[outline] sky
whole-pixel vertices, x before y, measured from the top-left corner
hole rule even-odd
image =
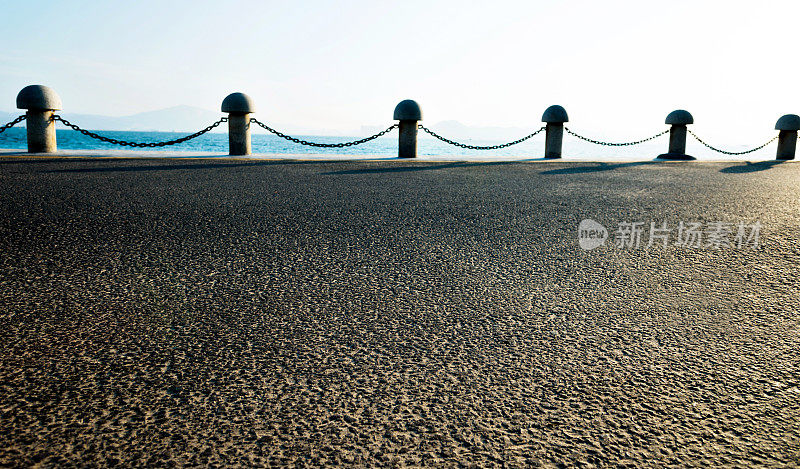
[[[663,130],[665,116],[674,109],[688,109],[695,117],[694,131],[718,142],[759,144],[774,134],[774,122],[783,114],[800,112],[797,36],[800,25],[800,1],[784,1],[582,1],[416,1],[221,1],[1,1],[0,34],[0,110],[13,111],[18,90],[31,83],[53,86],[70,112],[120,116],[186,104],[216,111],[225,95],[238,90],[251,96],[258,107],[256,117],[269,123],[339,132],[365,125],[390,126],[394,105],[407,97],[420,103],[426,123],[454,120],[473,126],[539,127],[543,110],[553,103],[566,107],[572,129],[588,136],[620,140],[641,138]]]

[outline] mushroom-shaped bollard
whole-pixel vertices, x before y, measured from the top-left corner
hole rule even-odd
[[[561,158],[564,122],[568,122],[568,116],[566,111],[561,105],[552,105],[546,109],[542,117],[542,122],[546,122],[546,131],[545,158]]]
[[[393,119],[399,121],[399,131],[398,154],[398,158],[415,158],[417,155],[417,139],[418,121],[422,120],[422,112],[417,102],[411,99],[407,99],[400,102],[394,110]]]
[[[51,153],[57,150],[55,123],[52,118],[54,111],[62,108],[61,100],[55,91],[47,86],[39,85],[28,85],[20,91],[16,99],[17,108],[27,110],[26,115],[27,138],[28,152],[33,153]]]
[[[243,93],[237,92],[228,95],[223,101],[221,107],[222,112],[228,113],[229,139],[229,155],[233,156],[246,155],[251,154],[251,146],[250,121],[249,114],[255,112],[255,107],[250,97]]]
[[[800,116],[792,114],[781,116],[776,124],[775,129],[779,130],[778,145],[776,159],[781,160],[793,160],[795,157],[796,146],[798,138],[798,130],[800,130]]]
[[[676,110],[667,115],[665,123],[671,125],[670,132],[670,136],[668,153],[662,154],[657,157],[661,159],[680,160],[695,160],[695,158],[686,154],[686,149],[687,129],[686,125],[693,124],[693,117],[688,111],[682,110]]]

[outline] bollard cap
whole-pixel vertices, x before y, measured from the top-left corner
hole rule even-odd
[[[255,107],[253,101],[247,94],[236,92],[228,95],[223,101],[221,107],[221,111],[226,113],[241,114],[255,113]]]
[[[30,85],[23,88],[16,97],[16,105],[18,109],[35,110],[62,110],[62,103],[60,98],[52,88],[42,85]]]
[[[793,114],[789,114],[783,116],[779,118],[775,126],[775,130],[786,131],[796,131],[800,130],[800,116]]]
[[[665,123],[669,125],[684,125],[693,124],[693,117],[688,111],[682,110],[675,110],[669,114],[666,118]]]
[[[422,112],[417,102],[411,99],[407,99],[400,102],[395,108],[393,118],[395,120],[410,120],[417,121],[422,120]]]
[[[569,121],[568,116],[566,110],[562,106],[558,105],[552,105],[546,109],[542,117],[542,122],[551,123],[563,123]]]

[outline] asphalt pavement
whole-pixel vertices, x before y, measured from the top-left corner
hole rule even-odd
[[[790,466],[800,464],[800,165],[793,162],[504,162],[322,161],[191,159],[0,158],[0,464],[14,466],[180,465],[545,466]],[[589,219],[603,244],[589,251],[580,247],[578,226]]]

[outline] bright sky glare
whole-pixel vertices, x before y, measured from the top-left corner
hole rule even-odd
[[[0,110],[13,111],[15,94],[26,84],[39,83],[54,87],[70,112],[123,115],[185,104],[217,111],[224,95],[237,90],[253,96],[262,120],[334,131],[391,123],[393,106],[403,98],[417,99],[429,123],[455,119],[468,125],[538,127],[542,112],[550,104],[562,104],[570,114],[571,127],[589,136],[635,140],[661,130],[667,112],[681,107],[695,116],[695,130],[713,140],[758,144],[773,134],[774,123],[781,114],[799,113],[797,32],[800,27],[800,3],[796,1],[674,0],[667,2],[614,0],[484,1],[279,1],[47,1],[27,2],[3,0],[0,28],[4,46],[0,54]]]

